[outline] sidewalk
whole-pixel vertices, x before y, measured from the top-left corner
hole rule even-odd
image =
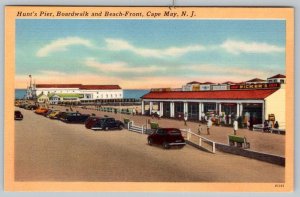
[[[240,129],[236,132],[238,136],[245,136],[251,145],[250,150],[281,156],[285,156],[285,135],[281,135],[269,133],[265,133],[258,131],[251,131],[247,129]],[[199,123],[193,122],[187,122],[187,126],[184,126],[184,120],[160,119],[152,118],[148,116],[141,116],[137,115],[135,116],[123,114],[117,114],[110,112],[104,112],[98,111],[91,109],[84,109],[72,106],[73,111],[78,111],[82,113],[92,114],[93,112],[97,116],[103,117],[105,115],[118,119],[122,121],[127,118],[133,121],[137,125],[143,125],[147,124],[148,120],[158,123],[160,127],[173,127],[183,129],[190,128],[193,133],[198,133],[198,127]],[[233,128],[229,127],[213,126],[210,130],[210,135],[206,135],[206,125],[202,123],[202,132],[200,135],[214,141],[219,143],[228,144],[228,135],[233,134]],[[53,106],[54,108],[62,110],[69,109],[69,108],[62,106]]]

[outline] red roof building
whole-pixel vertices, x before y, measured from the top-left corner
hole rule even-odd
[[[156,113],[161,117],[174,118],[181,118],[185,116],[190,120],[203,120],[204,116],[211,117],[222,117],[220,121],[224,121],[224,125],[231,125],[233,120],[232,118],[240,118],[243,122],[242,124],[247,125],[248,121],[252,120],[252,124],[261,124],[268,118],[270,114],[275,114],[276,120],[280,121],[283,128],[285,124],[285,89],[278,86],[270,87],[267,89],[247,89],[225,90],[195,91],[186,91],[150,92],[141,97],[142,99],[142,114],[149,115]],[[157,105],[156,108],[152,106]]]

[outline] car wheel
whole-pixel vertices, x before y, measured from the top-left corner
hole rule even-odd
[[[119,125],[118,129],[121,130],[123,129],[123,126],[121,125]]]
[[[168,143],[166,142],[163,143],[163,148],[165,149],[169,149],[170,147]]]
[[[153,142],[152,139],[148,139],[148,145],[152,146]]]
[[[109,131],[107,130],[110,128],[106,127],[104,129],[105,131]]]

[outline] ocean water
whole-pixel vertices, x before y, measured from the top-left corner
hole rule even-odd
[[[145,94],[146,94],[150,91],[149,90],[133,89],[125,89],[124,88],[123,93],[124,98],[133,98],[138,99]],[[26,89],[15,89],[15,93],[16,99],[20,99],[24,98],[24,97],[26,94]]]

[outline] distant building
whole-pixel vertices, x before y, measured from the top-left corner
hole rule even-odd
[[[286,76],[281,74],[277,74],[277,75],[271,77],[267,79],[268,83],[278,83],[285,84],[286,82]]]
[[[248,84],[252,83],[250,84],[262,83],[266,83],[267,81],[262,79],[256,78],[249,80],[244,83]]]
[[[42,94],[51,96],[52,97],[51,102],[55,102],[56,99],[60,101],[65,101],[69,99],[76,101],[79,99],[81,103],[107,99],[105,100],[116,99],[122,99],[123,97],[123,91],[119,85],[92,85],[72,84],[36,84],[34,88],[34,94],[38,95]],[[71,99],[72,95],[72,94],[77,96]]]
[[[49,97],[46,95],[41,93],[41,95],[40,93],[37,97],[37,102],[40,103],[48,103],[49,101]]]

